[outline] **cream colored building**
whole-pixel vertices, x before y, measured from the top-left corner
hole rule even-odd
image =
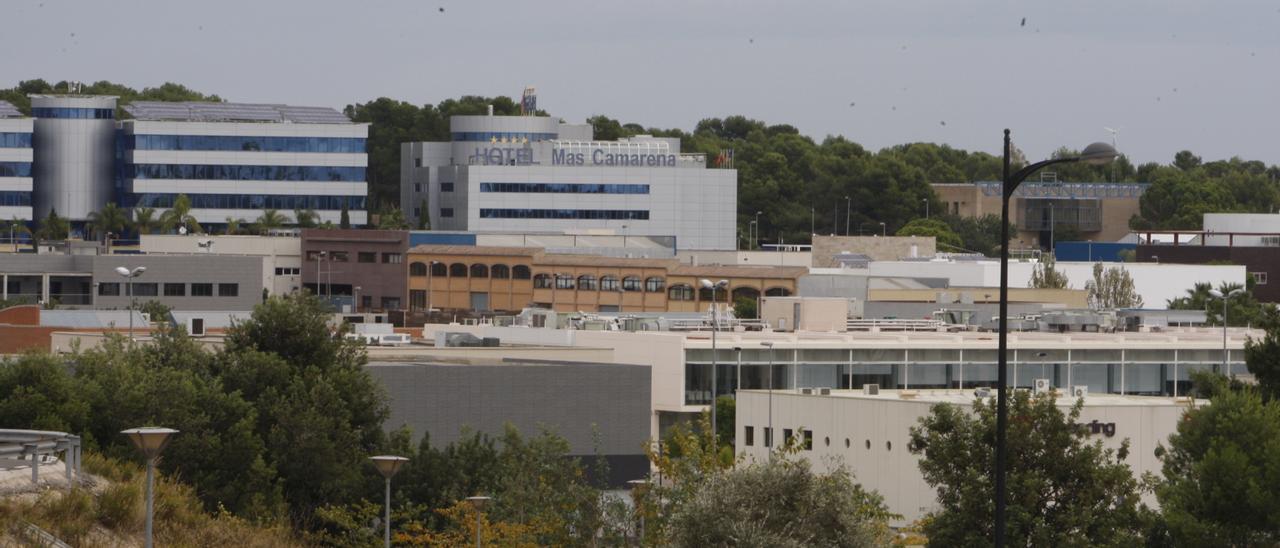
[[[257,256],[263,258],[262,278],[264,287],[274,295],[286,294],[302,288],[301,263],[301,238],[289,235],[273,236],[227,235],[164,235],[142,234],[140,238],[139,251],[145,254],[174,254],[178,255],[209,254],[240,256]]]

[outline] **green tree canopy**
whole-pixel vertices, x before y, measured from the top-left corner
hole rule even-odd
[[[88,217],[88,223],[92,230],[101,237],[105,238],[108,232],[118,235],[129,227],[130,223],[126,211],[118,206],[114,203],[109,203],[98,211],[91,212]]]
[[[918,218],[910,221],[896,232],[896,236],[913,236],[934,237],[939,250],[954,252],[963,249],[964,241],[951,228],[945,221],[934,218],[928,219]]]
[[[1040,262],[1035,265],[1028,287],[1040,289],[1064,289],[1068,287],[1069,281],[1065,274],[1056,270],[1056,262],[1051,254],[1044,254],[1041,258]]]
[[[1132,278],[1124,267],[1118,266],[1104,268],[1102,263],[1095,263],[1093,267],[1093,276],[1091,280],[1086,281],[1087,299],[1092,309],[1108,309],[1139,308],[1143,307],[1143,299],[1137,292],[1134,286]]]

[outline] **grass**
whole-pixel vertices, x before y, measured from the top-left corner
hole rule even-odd
[[[95,487],[47,491],[35,496],[16,496],[0,500],[0,527],[10,532],[21,526],[23,521],[33,523],[73,546],[113,546],[141,544],[145,521],[145,472],[139,465],[105,458],[95,454],[85,453],[84,470],[102,479]],[[302,546],[286,526],[254,524],[225,512],[212,515],[205,511],[191,487],[162,476],[156,476],[155,543],[162,546],[234,546],[242,548]]]

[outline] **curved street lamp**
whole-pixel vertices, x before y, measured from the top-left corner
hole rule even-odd
[[[380,474],[385,478],[384,526],[384,544],[386,548],[391,548],[391,541],[390,537],[391,527],[390,511],[391,507],[391,479],[397,474],[399,470],[409,459],[404,457],[389,455],[370,456],[370,458]]]
[[[1113,146],[1106,143],[1096,142],[1086,146],[1079,156],[1050,159],[1028,165],[1014,173],[1010,173],[1010,156],[1012,145],[1009,129],[1004,129],[1001,230],[1000,295],[999,313],[997,401],[997,419],[995,477],[996,502],[995,515],[995,544],[997,548],[1003,548],[1005,543],[1006,505],[1007,496],[1005,491],[1007,450],[1007,353],[1009,226],[1009,203],[1017,187],[1032,174],[1049,165],[1080,162],[1091,165],[1105,165],[1120,155]]]
[[[1227,305],[1229,299],[1244,292],[1244,288],[1237,288],[1224,294],[1220,291],[1216,289],[1210,289],[1209,294],[1215,298],[1221,299],[1223,304],[1223,342],[1222,369],[1229,375],[1234,377],[1228,365],[1227,332],[1228,319],[1227,314]]]
[[[130,299],[129,310],[129,334],[130,344],[134,339],[133,324],[134,306],[132,286],[133,279],[143,274],[147,270],[145,266],[139,266],[131,269],[123,266],[118,266],[113,270],[119,275],[126,278],[126,290]]]
[[[146,503],[144,548],[153,548],[154,486],[154,473],[155,465],[160,455],[167,446],[173,435],[178,433],[178,430],[162,427],[139,427],[122,431],[121,434],[125,435],[142,454],[146,460]]]
[[[477,514],[476,519],[476,548],[482,548],[481,542],[482,514],[484,509],[491,500],[491,498],[486,496],[472,496],[465,499],[475,510]]]
[[[711,418],[711,430],[713,445],[718,452],[716,420],[717,408],[716,410],[717,390],[716,380],[718,366],[717,345],[718,320],[719,312],[717,305],[716,293],[718,289],[725,289],[730,282],[723,279],[713,283],[710,279],[702,279],[698,282],[702,288],[711,290],[712,294],[711,310],[712,314],[712,345],[711,400],[710,412]]]

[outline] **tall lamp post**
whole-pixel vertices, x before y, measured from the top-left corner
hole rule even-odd
[[[1223,343],[1222,368],[1227,374],[1232,376],[1228,363],[1227,336],[1227,327],[1228,323],[1227,312],[1227,305],[1229,299],[1244,292],[1244,288],[1238,288],[1224,294],[1220,290],[1212,289],[1208,292],[1214,297],[1222,300],[1223,306]]]
[[[122,431],[121,434],[127,436],[137,449],[142,453],[146,460],[146,496],[145,537],[144,544],[145,548],[153,548],[154,485],[154,469],[159,456],[166,447],[174,434],[180,432],[174,429],[161,427],[140,427]]]
[[[843,197],[846,199],[846,225],[845,236],[849,236],[850,229],[851,209],[851,197],[847,195]]]
[[[1111,162],[1119,155],[1113,146],[1105,143],[1094,143],[1087,146],[1079,156],[1045,160],[1024,167],[1015,173],[1010,173],[1010,161],[1011,143],[1010,130],[1004,129],[1002,187],[1000,293],[998,346],[997,423],[995,473],[995,544],[997,548],[1003,548],[1005,544],[1006,507],[1007,495],[1005,491],[1006,477],[1007,439],[1007,343],[1009,231],[1009,204],[1015,190],[1028,177],[1046,166],[1063,163],[1083,162],[1092,165],[1101,165]]]
[[[391,505],[391,479],[409,459],[404,457],[387,455],[369,457],[379,472],[385,479],[384,512],[384,547],[391,548],[391,519],[390,515]]]
[[[887,226],[885,222],[880,222],[878,223],[882,229],[882,237],[886,237],[887,235]]]
[[[768,413],[766,437],[767,443],[770,453],[770,459],[773,459],[774,447],[774,435],[772,417],[773,379],[773,372],[774,360],[773,349],[774,343],[771,341],[762,341],[761,345],[769,349],[768,354],[768,370],[767,374],[768,378]]]
[[[929,198],[925,198],[921,200],[923,202],[925,206],[926,220],[928,220],[930,216],[929,203]]]
[[[716,298],[717,290],[726,288],[729,282],[723,279],[713,283],[708,279],[701,279],[700,284],[702,288],[711,290],[712,296],[711,312],[712,316],[712,360],[711,383],[711,404],[710,409],[713,446],[718,448],[718,432],[716,428],[717,372],[718,367],[717,344],[718,320],[719,312],[717,308],[718,302]]]
[[[481,535],[482,523],[482,514],[485,507],[492,499],[486,496],[473,496],[466,499],[476,511],[476,547],[481,548],[482,534]]]
[[[126,279],[126,290],[130,299],[129,310],[129,337],[131,344],[134,339],[133,323],[134,307],[132,285],[133,279],[146,272],[146,267],[142,266],[136,267],[131,269],[123,266],[115,267],[115,272]]]
[[[762,211],[756,211],[754,221],[753,223],[754,231],[751,244],[751,249],[754,249],[758,247],[759,236],[760,228],[759,222],[759,218],[762,214]]]

